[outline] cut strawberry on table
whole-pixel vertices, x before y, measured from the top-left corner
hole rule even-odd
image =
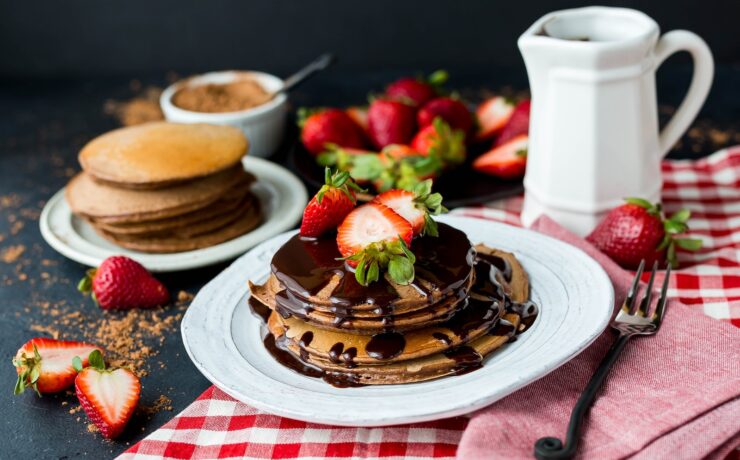
[[[453,130],[442,118],[436,117],[432,124],[424,128],[416,134],[411,143],[412,148],[423,155],[430,156],[437,156],[447,165],[452,165],[461,163],[465,161],[466,153],[465,142],[464,144],[465,134],[460,130]]]
[[[477,142],[491,139],[499,133],[507,123],[515,109],[515,105],[507,98],[500,96],[494,96],[483,101],[476,109],[476,115],[478,122],[478,130],[475,137]]]
[[[507,122],[502,129],[493,146],[496,147],[502,145],[508,142],[512,139],[523,134],[529,134],[530,113],[531,101],[529,100],[525,100],[517,104]]]
[[[99,429],[102,436],[109,439],[115,438],[120,435],[131,417],[139,401],[141,385],[138,377],[127,369],[106,369],[102,354],[96,350],[91,352],[87,360],[89,367],[77,356],[74,360],[74,367],[79,372],[75,380],[76,394],[81,405],[87,416],[95,425]]]
[[[149,308],[169,304],[170,296],[166,287],[149,273],[141,264],[125,256],[113,256],[105,259],[97,269],[91,269],[78,285],[78,289],[84,293],[92,292],[93,298],[102,309],[118,309]]]
[[[496,147],[476,158],[473,162],[473,168],[484,173],[507,179],[514,179],[522,177],[525,174],[528,143],[528,135],[520,135],[511,139],[506,143]]]
[[[368,112],[368,131],[370,139],[375,146],[380,149],[390,144],[407,144],[412,138],[416,130],[416,109],[407,103],[388,99],[376,99],[370,105]]]
[[[365,134],[369,133],[368,132],[368,107],[362,106],[353,106],[346,109],[345,111],[350,118],[360,127]]]
[[[415,106],[419,107],[437,96],[439,92],[439,87],[445,83],[449,77],[446,71],[438,70],[431,74],[426,81],[418,78],[407,77],[399,79],[392,83],[386,88],[385,95],[388,99],[392,99],[401,101],[405,101]]]
[[[668,219],[664,218],[660,204],[653,204],[641,198],[627,198],[625,204],[611,210],[586,239],[602,252],[625,269],[636,269],[643,258],[649,268],[656,261],[661,264],[667,260],[673,268],[677,268],[676,246],[691,251],[701,248],[701,240],[688,238],[678,239],[674,236],[688,231],[687,223],[691,212],[683,208]]]
[[[59,340],[48,338],[33,338],[24,344],[17,352],[13,361],[18,377],[13,394],[21,394],[27,388],[32,388],[39,395],[60,392],[70,387],[74,382],[77,372],[72,365],[72,361],[75,356],[87,356],[94,350],[100,351],[100,347],[84,342]],[[87,364],[87,358],[82,362]]]
[[[350,177],[350,173],[345,171],[332,173],[328,166],[325,170],[325,183],[304,209],[303,217],[300,229],[300,235],[308,237],[316,237],[331,229],[335,229],[344,219],[355,206],[356,202],[355,192],[363,191]]]
[[[442,118],[452,129],[460,130],[467,135],[469,134],[473,125],[473,118],[466,105],[459,100],[449,97],[439,97],[431,100],[422,106],[417,115],[417,125],[421,129],[432,124],[434,120],[438,117]]]
[[[325,151],[327,144],[334,144],[344,147],[362,149],[365,145],[365,135],[361,128],[345,111],[338,109],[322,109],[313,112],[304,108],[299,110],[298,116],[301,129],[301,140],[306,149],[315,156]]]
[[[339,251],[349,265],[355,268],[355,277],[360,284],[365,286],[379,279],[382,270],[387,270],[389,276],[398,284],[408,284],[413,281],[415,257],[409,249],[413,235],[413,228],[409,222],[391,209],[379,203],[370,203],[358,207],[349,213],[338,229],[337,244]]]
[[[438,236],[437,223],[430,217],[447,211],[442,204],[442,196],[438,193],[432,193],[432,180],[426,180],[421,182],[411,191],[395,189],[382,193],[374,198],[372,203],[379,203],[391,209],[405,219],[412,225],[414,236],[425,235]]]

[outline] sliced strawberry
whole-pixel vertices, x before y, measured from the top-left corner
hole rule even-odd
[[[513,113],[515,106],[509,99],[499,96],[494,96],[482,102],[476,109],[476,115],[478,122],[478,131],[475,138],[477,142],[491,139],[501,131]]]
[[[344,110],[350,118],[361,128],[364,133],[368,133],[368,108],[360,106],[353,106]]]
[[[468,109],[465,104],[458,100],[450,97],[440,97],[431,100],[422,106],[417,115],[417,124],[420,129],[432,124],[434,120],[438,117],[442,118],[453,130],[460,130],[467,135],[470,133],[473,123],[473,119]]]
[[[521,135],[512,139],[508,142],[493,149],[483,154],[474,160],[473,164],[473,168],[481,172],[503,178],[510,179],[518,178],[523,176],[525,172],[528,143],[528,135]]]
[[[48,338],[33,338],[24,344],[17,352],[13,360],[18,376],[14,393],[19,394],[29,387],[33,388],[39,395],[58,392],[69,388],[74,382],[77,372],[72,365],[72,361],[75,356],[87,356],[94,350],[100,351],[100,347],[84,342],[59,340]]]
[[[80,281],[78,288],[81,292],[86,293],[92,292],[93,298],[102,309],[117,309],[150,308],[168,304],[170,299],[168,290],[160,281],[155,278],[139,263],[125,256],[114,256],[106,258],[97,269],[89,270],[85,278]]]
[[[423,155],[439,157],[446,164],[454,165],[464,162],[466,155],[465,143],[464,142],[465,134],[459,130],[453,130],[442,118],[436,117],[432,124],[424,128],[416,134],[411,143],[411,147]]]
[[[300,229],[300,235],[308,237],[316,237],[338,226],[355,206],[356,202],[355,192],[363,190],[350,178],[350,173],[345,171],[332,173],[328,166],[325,170],[325,183],[304,209],[303,217]]]
[[[84,363],[78,357],[75,361],[75,367],[79,372],[75,380],[76,394],[80,403],[88,418],[96,425],[103,437],[112,439],[120,435],[131,417],[139,401],[141,385],[138,377],[127,369],[106,369],[102,356],[99,351],[94,351],[88,356],[89,367],[84,367]]]
[[[416,129],[416,111],[415,107],[400,101],[385,99],[376,99],[371,104],[368,111],[368,132],[371,140],[375,146],[380,149],[390,144],[407,144],[412,138]]]
[[[496,147],[506,143],[513,138],[529,132],[530,112],[531,100],[525,100],[517,104],[510,117],[500,133],[493,146]]]
[[[413,236],[413,230],[409,222],[389,208],[381,204],[369,203],[356,208],[349,213],[338,229],[337,247],[349,266],[355,267],[355,277],[360,284],[367,285],[379,279],[381,270],[387,269],[391,279],[400,284],[409,284],[413,279],[415,258],[408,248]]]
[[[344,147],[361,149],[365,146],[364,134],[361,129],[345,111],[338,109],[323,109],[312,112],[302,108],[299,112],[299,124],[301,128],[301,140],[306,149],[315,156],[323,152],[328,144],[334,144]]]
[[[432,187],[432,180],[426,180],[417,184],[413,191],[394,189],[380,194],[373,199],[371,203],[379,203],[390,208],[409,222],[412,226],[415,236],[422,235],[438,236],[436,221],[430,217],[447,211],[442,204],[442,196],[438,193],[431,193]]]

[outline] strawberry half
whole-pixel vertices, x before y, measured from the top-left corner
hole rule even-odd
[[[483,154],[474,160],[473,164],[473,168],[481,172],[503,178],[508,179],[513,179],[522,177],[525,174],[528,143],[528,135],[521,135],[512,139],[508,142],[493,149]]]
[[[113,256],[105,259],[97,269],[91,269],[78,285],[78,290],[84,293],[92,292],[93,298],[102,309],[117,309],[150,308],[163,305],[169,303],[170,297],[168,290],[160,281],[155,278],[139,263],[125,256]]]
[[[89,368],[84,363],[78,356],[74,360],[74,365],[78,372],[75,382],[76,394],[81,405],[87,416],[98,428],[102,436],[108,439],[112,439],[120,435],[131,417],[139,401],[141,385],[138,377],[127,369],[106,369],[102,354],[96,349],[88,357]]]
[[[31,387],[38,395],[58,392],[69,388],[74,382],[77,372],[72,365],[73,357],[81,355],[87,357],[94,350],[100,351],[100,347],[84,342],[59,340],[48,338],[33,338],[24,344],[17,352],[13,361],[18,377],[13,394],[21,394],[26,388]]]
[[[440,214],[447,211],[442,204],[442,196],[438,193],[431,193],[432,187],[432,180],[426,180],[417,184],[413,191],[394,189],[380,194],[373,199],[371,203],[379,203],[391,209],[405,219],[412,225],[414,236],[425,235],[438,236],[437,224],[431,216]]]
[[[641,198],[628,198],[625,204],[611,210],[586,239],[625,269],[636,269],[643,258],[649,267],[656,261],[660,263],[667,259],[673,268],[677,268],[676,246],[691,251],[701,248],[702,241],[698,239],[675,239],[675,235],[687,232],[690,210],[682,209],[667,219],[664,218],[660,204],[653,204]]]
[[[413,234],[413,229],[408,221],[386,206],[376,203],[369,203],[358,207],[349,213],[338,229],[337,240],[338,249],[348,265],[355,267],[355,277],[360,284],[366,286],[379,279],[381,270],[387,270],[391,278],[398,284],[408,284],[413,281],[415,257],[409,248]]]
[[[506,143],[512,139],[521,135],[529,133],[530,112],[531,100],[525,100],[517,104],[507,122],[502,129],[494,144],[494,147],[502,145]]]
[[[331,229],[336,228],[355,206],[356,202],[355,192],[363,191],[350,177],[350,173],[345,171],[332,173],[328,166],[325,170],[325,183],[304,209],[303,217],[300,229],[300,235],[308,237],[316,237]]]
[[[515,105],[508,99],[500,96],[496,96],[487,99],[477,106],[476,115],[478,123],[478,131],[476,134],[476,141],[482,141],[491,139],[501,131],[508,121],[514,111]]]
[[[416,134],[411,143],[411,147],[422,155],[439,157],[446,164],[452,165],[461,163],[465,161],[466,154],[465,143],[464,144],[465,134],[460,130],[454,130],[440,117],[436,117],[431,125],[424,128]]]

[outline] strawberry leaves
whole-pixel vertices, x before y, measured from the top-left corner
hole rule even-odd
[[[318,202],[321,203],[325,194],[331,190],[336,189],[342,192],[349,198],[352,203],[356,203],[356,198],[352,192],[365,192],[351,178],[350,172],[344,171],[337,171],[332,174],[331,169],[328,167],[325,168],[325,183],[318,192],[316,196]]]
[[[89,354],[88,361],[88,367],[92,367],[100,371],[106,370],[106,366],[103,357],[102,353],[98,350],[94,350]],[[72,361],[72,365],[77,372],[81,372],[84,368],[82,360],[79,356],[75,356]]]
[[[437,237],[438,233],[437,222],[430,216],[442,214],[448,211],[442,204],[442,197],[440,193],[432,193],[432,180],[429,179],[417,184],[414,188],[413,192],[415,196],[414,199],[415,206],[425,212],[425,221],[422,235],[427,235]]]
[[[384,241],[371,244],[360,252],[345,259],[356,262],[355,275],[357,282],[363,286],[367,286],[373,282],[379,281],[381,270],[385,270],[393,281],[398,284],[407,285],[413,281],[415,276],[414,266],[416,259],[414,255],[400,236],[399,239],[391,242]]]
[[[40,398],[41,397],[41,393],[38,388],[37,383],[40,377],[41,367],[41,362],[42,358],[35,344],[33,347],[33,356],[29,357],[22,353],[21,358],[13,359],[13,365],[17,367],[24,367],[23,372],[19,373],[14,389],[14,395],[22,394],[26,388],[32,388]]]

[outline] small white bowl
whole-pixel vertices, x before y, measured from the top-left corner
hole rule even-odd
[[[261,85],[268,92],[278,91],[283,85],[283,80],[275,76],[266,73],[253,71],[221,71],[207,73],[186,79],[178,82],[165,89],[160,98],[160,104],[165,117],[169,121],[182,123],[205,123],[219,125],[229,125],[241,128],[249,140],[250,146],[249,151],[251,156],[268,157],[278,149],[283,139],[286,124],[287,102],[287,97],[285,93],[278,94],[271,100],[264,104],[244,110],[232,112],[208,113],[186,110],[176,106],[172,102],[172,98],[179,89],[188,86],[195,86],[212,83],[219,84],[224,84],[243,78],[251,78]]]

